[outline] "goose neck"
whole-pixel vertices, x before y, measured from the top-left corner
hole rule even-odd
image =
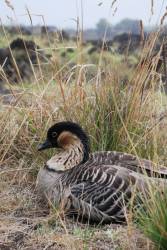
[[[52,157],[51,159],[47,161],[47,167],[51,169],[56,171],[61,170],[63,171],[74,167],[75,166],[83,162],[85,156],[84,151],[83,145],[80,143],[76,143],[78,144],[71,145],[61,150],[62,151]]]

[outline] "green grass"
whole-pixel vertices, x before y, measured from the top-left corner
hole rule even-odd
[[[37,146],[46,136],[46,132],[51,125],[59,121],[66,120],[70,120],[78,122],[88,133],[90,137],[92,152],[100,150],[114,150],[132,153],[141,157],[165,164],[167,163],[166,156],[167,145],[166,128],[166,117],[160,121],[161,112],[165,111],[166,103],[166,96],[156,89],[155,82],[159,87],[159,81],[152,78],[155,73],[153,64],[149,69],[147,65],[135,68],[136,60],[136,56],[132,55],[127,58],[109,52],[95,53],[90,57],[87,53],[87,47],[83,48],[76,44],[77,48],[74,53],[68,54],[66,58],[61,58],[60,54],[68,44],[58,43],[53,45],[57,50],[50,49],[52,57],[47,66],[42,67],[40,73],[35,69],[35,79],[24,82],[22,85],[10,86],[15,92],[16,89],[20,91],[20,95],[16,95],[16,102],[13,106],[8,105],[4,106],[0,113],[0,131],[1,135],[0,142],[0,162],[2,166],[6,166],[8,171],[19,169],[24,171],[15,173],[17,183],[24,187],[27,185],[34,185],[38,170],[51,156],[53,151],[38,153]],[[140,225],[144,233],[158,245],[165,246],[166,215],[165,207],[167,204],[167,197],[165,193],[163,196],[155,197],[157,203],[148,203],[152,210],[147,209],[140,212]],[[81,238],[86,248],[89,244],[89,242],[94,235],[94,231],[90,229],[76,229],[73,233],[76,237]],[[156,40],[151,37],[150,42],[145,49],[140,55],[141,59],[149,54]],[[13,176],[6,171],[5,177],[3,177],[8,184],[13,180]],[[47,41],[42,41],[42,38],[38,37],[36,39],[41,46],[49,46]],[[0,44],[4,46],[6,43],[3,38]],[[101,78],[98,79],[97,72],[101,72]],[[129,68],[128,61],[133,67]],[[8,44],[11,40],[11,37],[9,37]]]
[[[144,200],[144,206],[137,211],[137,216],[138,224],[143,233],[154,242],[157,247],[156,249],[159,249],[166,250],[167,244],[167,189],[165,189],[163,193],[159,191],[155,194],[151,194],[151,195],[150,199]]]

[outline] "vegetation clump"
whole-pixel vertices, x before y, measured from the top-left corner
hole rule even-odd
[[[143,48],[129,55],[127,49],[125,54],[120,55],[111,50],[106,49],[102,40],[97,50],[90,53],[90,43],[84,44],[82,40],[82,35],[78,32],[80,36],[74,40],[58,41],[51,37],[52,44],[46,35],[34,37],[43,49],[47,49],[49,54],[47,62],[43,64],[38,56],[34,58],[38,64],[37,71],[29,56],[32,80],[25,79],[19,74],[21,79],[18,85],[14,85],[2,67],[0,74],[5,80],[5,87],[9,89],[12,102],[5,102],[4,95],[1,96],[0,121],[0,163],[1,167],[0,174],[0,190],[2,194],[0,208],[1,218],[3,227],[0,232],[5,243],[6,236],[12,243],[14,238],[10,237],[11,233],[15,234],[20,230],[27,230],[20,241],[12,244],[17,247],[23,246],[38,249],[53,245],[67,249],[68,245],[73,249],[77,249],[78,245],[87,247],[91,246],[97,249],[96,241],[99,240],[100,250],[106,243],[109,248],[120,249],[138,249],[138,240],[143,249],[153,249],[151,244],[133,225],[130,218],[125,228],[113,225],[93,228],[89,225],[75,224],[58,215],[56,227],[49,227],[48,217],[56,216],[51,209],[47,218],[45,208],[38,208],[36,203],[37,199],[34,190],[38,170],[51,156],[53,152],[37,153],[37,146],[44,138],[47,130],[52,124],[62,120],[69,120],[78,122],[88,133],[91,139],[91,151],[106,150],[116,150],[134,154],[140,157],[152,160],[158,164],[167,165],[166,155],[167,145],[166,127],[167,123],[166,114],[166,96],[163,91],[161,74],[156,70],[161,54],[161,46],[154,59],[147,60],[154,50],[160,32],[150,34],[145,41]],[[166,211],[167,201],[166,192],[158,194],[152,193],[152,197],[145,204],[144,209],[139,209],[137,216],[138,225],[144,234],[152,240],[161,249],[165,249],[167,236],[167,215]],[[10,44],[13,38],[5,36],[5,44]],[[24,223],[17,220],[19,216],[24,219]],[[8,236],[3,232],[10,232]],[[11,56],[13,59],[13,53],[11,49]],[[19,66],[15,70],[19,72]],[[29,221],[25,223],[25,218]],[[144,248],[147,244],[148,248]]]

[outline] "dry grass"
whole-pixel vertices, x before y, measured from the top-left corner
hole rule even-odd
[[[75,45],[76,49],[72,58],[60,59],[60,53],[63,43],[57,43],[55,48],[49,48],[53,58],[45,66],[39,62],[38,69],[33,66],[33,82],[30,84],[23,81],[21,86],[15,87],[6,78],[6,84],[13,92],[13,104],[2,104],[0,111],[0,169],[0,211],[1,215],[0,232],[0,248],[6,246],[7,249],[53,249],[153,249],[151,243],[129,222],[128,226],[121,227],[113,225],[104,226],[100,228],[75,223],[66,219],[62,222],[52,211],[46,216],[47,209],[38,207],[37,198],[34,190],[37,171],[50,156],[52,152],[39,154],[36,150],[37,145],[45,137],[48,127],[55,122],[66,119],[79,122],[89,133],[92,143],[92,151],[99,150],[117,150],[129,152],[139,156],[151,159],[158,163],[166,164],[166,121],[165,98],[160,90],[160,76],[155,71],[158,60],[158,55],[152,63],[140,63],[135,69],[129,70],[127,64],[126,58],[120,61],[116,61],[117,55],[111,56],[102,50],[100,54],[90,60],[86,53],[87,49],[82,47],[82,37],[80,33],[79,39]],[[157,33],[149,36],[140,56],[141,62],[150,56],[159,34]],[[94,76],[88,75],[92,68],[92,63],[95,70]],[[11,43],[7,33],[5,36],[7,44]],[[49,45],[50,41],[46,39],[43,43]],[[116,66],[112,66],[114,61]]]

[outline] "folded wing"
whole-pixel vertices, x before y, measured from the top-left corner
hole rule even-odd
[[[112,151],[106,151],[101,152],[96,152],[91,155],[90,160],[92,159],[100,164],[110,164],[112,168],[112,165],[115,165],[126,168],[135,172],[146,174],[151,177],[156,176],[154,177],[167,178],[167,168],[163,166],[160,166],[155,164],[151,161],[143,159],[140,159],[136,156],[129,154],[120,152]]]

